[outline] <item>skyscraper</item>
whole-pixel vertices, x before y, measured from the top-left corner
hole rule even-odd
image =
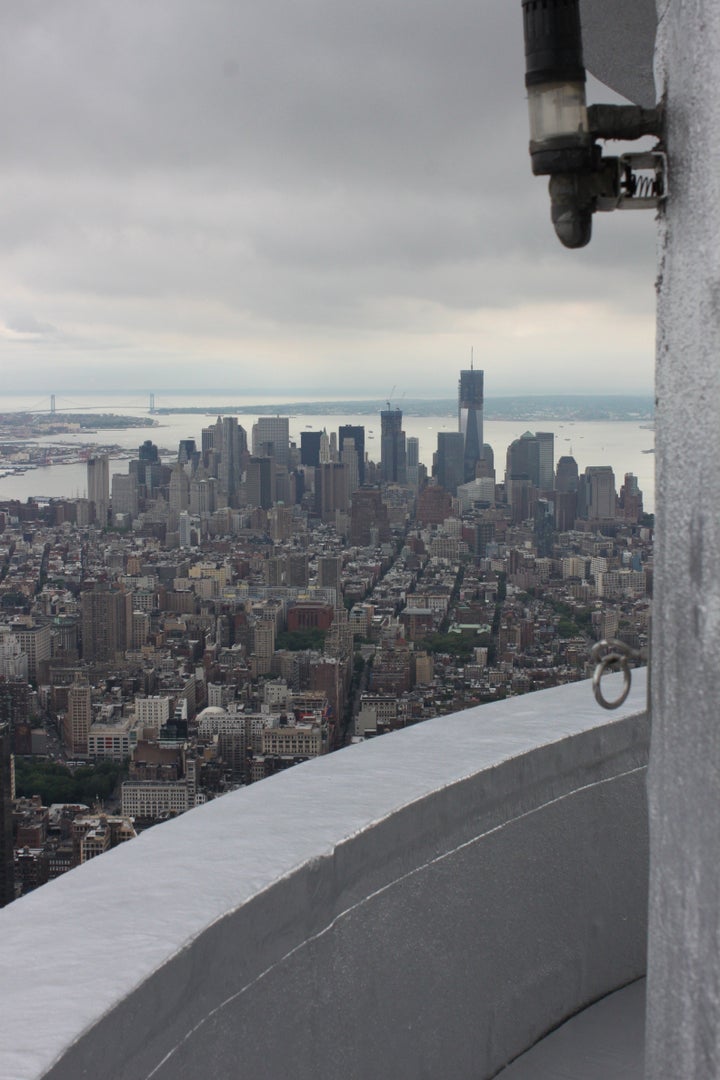
[[[83,591],[80,598],[83,658],[91,663],[114,663],[118,653],[122,653],[128,648],[128,628],[131,618],[131,595],[104,587]]]
[[[553,544],[554,509],[551,499],[539,499],[534,508],[534,538],[537,554],[542,557],[548,557],[552,556]]]
[[[292,587],[304,587],[308,585],[309,577],[309,555],[305,552],[291,552],[286,557],[286,576],[287,584]]]
[[[26,679],[0,677],[0,726],[4,723],[9,723],[12,737],[12,744],[14,752],[20,754],[32,754],[32,748],[30,710],[30,688]]]
[[[506,469],[506,483],[510,480],[526,480],[540,491],[551,492],[554,486],[553,462],[554,454],[554,434],[550,432],[538,432],[534,434],[528,431],[511,443],[507,450]]]
[[[408,484],[417,488],[420,482],[419,455],[419,438],[410,435],[406,440],[407,480]]]
[[[613,520],[616,516],[616,507],[617,501],[614,472],[611,466],[587,466],[580,484],[580,492],[582,507],[581,514],[591,520]]]
[[[406,446],[405,433],[402,429],[402,411],[397,408],[381,411],[381,470],[383,480],[387,483],[405,484],[407,479],[406,452]]]
[[[85,756],[88,752],[88,736],[92,719],[91,687],[85,680],[76,679],[70,687],[68,693],[68,704],[64,726],[64,742],[66,751],[74,756],[78,755]]]
[[[192,544],[192,519],[190,515],[187,511],[181,511],[178,516],[178,521],[179,543],[180,547],[190,547]]]
[[[113,517],[118,514],[128,515],[132,518],[137,517],[139,508],[139,497],[137,476],[133,473],[122,474],[118,473],[112,476],[112,507]]]
[[[639,488],[637,478],[631,473],[625,473],[624,482],[620,491],[619,506],[622,511],[622,515],[627,521],[636,522],[642,517],[643,511],[643,499],[642,492]]]
[[[258,675],[270,673],[275,646],[275,626],[273,621],[260,619],[254,624],[253,639],[253,652],[255,659],[255,669]]]
[[[320,556],[318,559],[318,586],[321,588],[331,588],[335,590],[335,608],[342,593],[340,593],[342,576],[342,558],[338,556]]]
[[[307,466],[318,467],[320,463],[320,446],[322,435],[322,431],[303,431],[301,434],[301,464]]]
[[[195,517],[210,514],[216,509],[216,488],[217,482],[214,477],[208,477],[207,472],[201,466],[190,483],[190,514]]]
[[[332,463],[333,459],[331,449],[330,439],[325,428],[320,436],[319,455],[319,465]]]
[[[188,510],[190,503],[190,482],[187,474],[182,464],[179,461],[174,467],[171,474],[169,489],[169,504],[170,508],[178,513]]]
[[[528,431],[508,445],[506,456],[506,485],[511,480],[525,480],[534,486],[538,488],[539,472],[539,457],[537,440],[532,432]]]
[[[505,489],[506,500],[512,511],[512,520],[515,525],[533,516],[539,485],[539,443],[533,432],[527,431],[520,438],[513,441],[508,448],[506,456]]]
[[[574,457],[565,455],[559,458],[557,465],[555,485],[556,491],[562,493],[577,492],[579,479],[578,467]]]
[[[11,631],[22,651],[27,655],[27,665],[28,679],[39,679],[42,674],[42,663],[50,659],[52,647],[51,643],[52,633],[50,624],[34,622],[29,625],[19,621],[11,625]]]
[[[578,494],[577,490],[562,490],[558,489],[555,493],[555,527],[558,532],[564,532],[572,529],[578,514]]]
[[[348,498],[360,485],[359,472],[360,472],[358,455],[354,440],[350,437],[345,437],[341,445],[341,463],[346,466],[346,477]]]
[[[138,449],[138,459],[129,461],[129,471],[131,475],[135,476],[137,483],[142,490],[141,495],[151,497],[162,482],[162,465],[157,445],[148,439]]]
[[[462,484],[464,476],[464,448],[465,442],[462,432],[438,432],[437,439],[437,480],[444,490],[454,496],[457,492],[458,485]]]
[[[289,460],[289,417],[276,417],[259,417],[252,430],[252,451],[254,456],[272,456],[278,465],[288,466]]]
[[[348,506],[347,473],[347,465],[339,463],[330,462],[321,464],[316,473],[315,496],[316,511],[323,519],[327,519],[333,515],[336,510],[346,510]]]
[[[538,445],[538,487],[541,492],[552,492],[554,485],[554,473],[553,469],[554,455],[554,433],[537,431],[535,435]]]
[[[464,439],[464,480],[475,479],[477,462],[483,457],[483,390],[484,372],[473,368],[471,363],[471,369],[461,370],[458,388],[458,413],[459,429]]]
[[[354,445],[358,458],[359,482],[361,486],[365,481],[365,428],[361,425],[351,425],[341,425],[338,430],[338,446],[342,452],[344,440],[349,439],[354,440]]]
[[[353,545],[366,546],[372,543],[383,543],[390,538],[389,516],[387,506],[382,502],[381,491],[377,488],[363,487],[357,489],[352,495],[350,540]]]
[[[184,465],[188,463],[193,464],[197,452],[195,440],[191,438],[187,438],[179,441],[178,454],[178,461]]]
[[[95,520],[104,527],[107,523],[107,517],[109,506],[110,496],[109,461],[108,455],[93,455],[87,459],[87,478],[88,498],[95,506]]]
[[[205,455],[214,448],[214,442],[216,430],[215,425],[201,429],[201,446],[202,454]]]
[[[247,450],[247,438],[245,430],[234,417],[218,418],[213,448],[220,451],[220,460],[218,468],[218,485],[219,493],[230,507],[239,506],[238,493],[242,474],[243,458]]]
[[[246,487],[247,501],[249,505],[269,509],[275,501],[275,466],[272,458],[263,456],[252,456],[249,460],[246,472]]]

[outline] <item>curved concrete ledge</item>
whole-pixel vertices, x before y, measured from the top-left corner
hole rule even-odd
[[[203,806],[64,876],[0,912],[3,993],[0,1068],[1,1080],[96,1080],[155,1080],[247,1078],[490,1077],[568,1015],[644,973],[647,894],[647,839],[644,779],[648,739],[644,675],[638,671],[625,709],[608,715],[594,704],[589,683],[574,684],[443,717],[315,761]]]

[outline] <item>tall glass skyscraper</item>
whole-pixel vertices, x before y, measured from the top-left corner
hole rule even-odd
[[[402,411],[398,408],[381,411],[381,467],[383,480],[388,483],[406,484],[407,479],[406,439],[402,426]]]
[[[458,411],[459,429],[464,439],[464,474],[465,482],[474,479],[476,474],[476,464],[481,459],[483,451],[483,391],[484,371],[471,369],[461,370],[458,388]]]
[[[458,486],[463,483],[464,467],[464,440],[461,432],[438,432],[437,439],[437,481],[450,495],[456,495]]]

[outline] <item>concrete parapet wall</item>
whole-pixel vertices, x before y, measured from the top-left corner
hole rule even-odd
[[[112,1080],[263,1078],[488,1077],[572,1012],[644,973],[647,894],[647,842],[644,776],[647,753],[644,677],[638,672],[632,697],[620,714],[602,713],[585,682],[443,717],[307,764],[201,807],[72,872],[0,912],[6,997],[0,1044],[0,1076],[5,1080],[105,1078]]]

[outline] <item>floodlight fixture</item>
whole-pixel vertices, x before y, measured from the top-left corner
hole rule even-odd
[[[666,161],[660,147],[646,153],[604,158],[596,139],[634,140],[647,135],[662,135],[662,110],[610,105],[587,106],[579,0],[522,0],[524,29],[531,160],[533,174],[550,176],[551,218],[559,239],[570,249],[585,246],[591,238],[593,212],[603,210],[655,207],[666,194]]]

